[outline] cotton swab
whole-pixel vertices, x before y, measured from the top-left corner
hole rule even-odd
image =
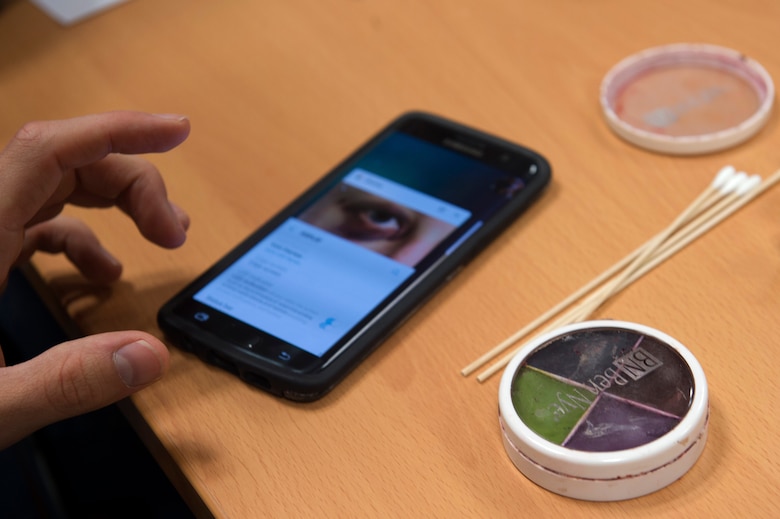
[[[761,177],[757,175],[749,177],[742,175],[740,181],[728,191],[734,191],[708,211],[701,215],[685,229],[664,243],[636,270],[609,288],[609,297],[613,296],[655,267],[673,255],[713,226],[752,199],[752,191],[757,190],[761,183]],[[570,319],[563,319],[556,322],[556,327],[586,319],[608,298],[601,294],[590,296],[588,301],[580,305],[581,310],[573,313]]]
[[[652,244],[652,240],[638,248],[588,283],[533,321],[461,370],[462,376],[468,376],[506,349],[561,312],[612,277],[644,253],[647,246]],[[735,167],[728,165],[719,170],[711,184],[688,209],[695,209],[707,205],[713,195],[731,188],[737,175]],[[691,214],[695,211],[691,210]]]
[[[544,329],[543,333],[562,326],[587,319],[606,299],[605,294],[613,295],[620,291],[673,254],[692,241],[692,239],[683,243],[661,260],[650,264],[646,263],[628,276],[623,276],[615,282],[588,297],[583,303]],[[745,173],[738,173],[721,189],[721,195],[728,195],[717,205],[709,209],[701,219],[702,220],[714,217],[719,214],[738,198],[747,194],[748,190],[760,182],[760,177],[756,176],[749,178]],[[482,382],[504,367],[511,359],[517,350],[505,355],[505,356],[478,376],[477,380]],[[656,250],[660,255],[671,247],[665,245]],[[657,240],[654,239],[647,243],[652,243]]]
[[[697,219],[691,227],[672,239],[659,250],[652,260],[646,263],[619,287],[618,291],[629,285],[689,244],[707,232],[762,193],[780,181],[780,170],[778,170],[766,181],[762,183],[760,176],[754,175],[742,181],[730,198]],[[520,348],[507,355],[477,376],[478,382],[483,382],[505,367]],[[545,332],[565,324],[565,319],[561,319],[544,330]],[[576,315],[582,315],[575,308]]]
[[[621,276],[621,280],[610,283],[609,292],[610,296],[620,291],[650,270],[670,257],[742,207],[750,201],[780,181],[780,169],[762,184],[760,176],[747,177],[744,173],[735,175],[724,167],[718,174],[710,187],[664,232],[657,236],[609,269],[603,274],[549,311],[462,370],[464,376],[469,374],[561,311],[632,261],[637,265],[631,273]],[[603,288],[601,294],[592,294],[581,306],[576,308],[545,329],[546,331],[566,323],[586,319],[605,299],[602,294],[607,292]],[[499,370],[514,356],[515,351],[476,377],[481,383]],[[673,227],[680,228],[686,221],[690,222],[695,217],[694,223],[661,245],[658,237],[664,235],[670,236],[675,233],[668,231]],[[720,203],[713,207],[709,207],[713,201],[712,187],[718,187]],[[647,252],[652,245],[655,251]],[[644,261],[636,261],[644,255]],[[723,198],[727,194],[731,196]]]

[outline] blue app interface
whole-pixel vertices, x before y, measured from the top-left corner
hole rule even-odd
[[[472,215],[469,211],[359,168],[349,173],[342,182],[300,215],[287,220],[195,295],[196,300],[318,356],[326,351],[415,272],[414,266]]]

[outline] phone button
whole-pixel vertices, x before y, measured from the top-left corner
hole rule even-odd
[[[193,318],[197,321],[201,322],[205,322],[210,319],[210,315],[206,312],[201,311],[194,313]]]
[[[277,356],[278,359],[284,362],[286,362],[290,361],[292,357],[290,353],[286,351],[281,351]]]

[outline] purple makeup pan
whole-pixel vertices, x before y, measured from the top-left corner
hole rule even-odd
[[[537,338],[522,348],[505,369],[499,392],[499,411],[505,449],[517,468],[527,477],[544,488],[566,496],[597,501],[628,499],[658,490],[678,479],[695,463],[704,448],[709,410],[707,382],[698,361],[682,344],[660,331],[633,323],[609,320],[580,323],[561,328]]]

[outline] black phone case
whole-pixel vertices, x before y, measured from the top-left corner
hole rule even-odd
[[[285,208],[164,305],[158,313],[158,325],[172,343],[182,349],[193,353],[206,362],[222,368],[236,375],[246,382],[271,393],[295,401],[315,401],[326,394],[389,336],[408,317],[511,223],[543,192],[551,178],[551,169],[546,159],[532,150],[428,113],[409,112],[396,119],[323,177]],[[371,324],[363,328],[346,349],[322,369],[310,372],[293,371],[201,329],[174,313],[173,309],[183,301],[192,296],[199,287],[224,269],[253,246],[264,230],[278,225],[305,205],[332,181],[354,157],[360,155],[409,119],[418,119],[435,123],[466,137],[497,145],[530,158],[539,166],[531,184],[499,211],[463,244],[423,277],[386,311],[373,318]]]

